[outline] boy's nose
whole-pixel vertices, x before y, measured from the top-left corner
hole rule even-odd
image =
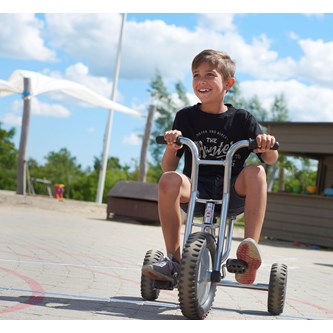
[[[205,78],[203,77],[204,78],[199,78],[198,82],[197,80],[198,84],[200,84],[201,85],[206,83],[207,82]]]

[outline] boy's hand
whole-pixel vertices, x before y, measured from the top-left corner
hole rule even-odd
[[[175,150],[178,150],[182,148],[182,146],[179,146],[175,143],[177,138],[180,136],[182,136],[182,132],[177,130],[169,130],[171,131],[166,131],[164,134],[164,138],[167,143],[168,147],[169,147]]]
[[[276,141],[275,137],[271,135],[265,134],[259,134],[256,138],[257,143],[259,148],[254,150],[255,153],[262,153],[267,151],[271,149],[274,145]]]

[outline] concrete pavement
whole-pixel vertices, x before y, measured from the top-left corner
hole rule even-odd
[[[106,220],[106,205],[78,202],[67,200],[61,202],[48,198],[18,196],[11,192],[0,191],[0,319],[46,319],[159,320],[185,320],[178,305],[177,290],[161,292],[157,302],[142,301],[140,293],[140,270],[145,253],[149,249],[157,249],[164,250],[161,229],[157,226],[150,226],[128,221]],[[288,242],[265,240],[259,245],[263,256],[263,264],[257,275],[257,282],[268,283],[271,265],[275,262],[288,264],[288,280],[287,293],[284,311],[280,316],[272,316],[267,313],[267,291],[232,288],[219,286],[208,320],[231,319],[291,320],[304,319],[333,319],[333,299],[332,284],[333,262],[332,251],[321,249],[310,249],[306,247],[296,247]],[[231,252],[233,256],[241,239],[242,231],[236,228]],[[234,280],[233,275],[229,274],[227,279]]]

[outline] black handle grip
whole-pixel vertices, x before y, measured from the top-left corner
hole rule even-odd
[[[157,136],[156,139],[156,143],[159,144],[166,144],[166,142],[164,138],[164,136]]]
[[[155,138],[157,144],[167,144],[164,138],[164,136],[157,136],[156,139]],[[183,145],[180,143],[180,139],[181,137],[179,136],[176,141],[175,143],[179,146]]]
[[[249,139],[249,144],[248,148],[249,150],[253,150],[259,148],[257,144],[257,141],[254,139]],[[279,142],[276,141],[274,145],[271,149],[272,150],[278,150],[279,148]]]

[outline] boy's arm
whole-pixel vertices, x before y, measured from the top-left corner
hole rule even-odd
[[[278,157],[278,151],[274,150],[269,150],[262,153],[261,158],[266,164],[271,165],[275,163],[277,161]]]
[[[181,131],[175,130],[169,130],[171,131],[166,131],[164,134],[164,138],[167,144],[165,152],[163,156],[161,164],[162,170],[164,172],[171,171],[175,171],[177,168],[179,163],[179,159],[180,159],[176,154],[178,150],[182,148],[182,146],[179,146],[175,143],[177,138],[182,135]]]
[[[179,157],[176,156],[176,154],[177,150],[174,149],[172,145],[167,145],[162,160],[161,165],[163,173],[164,172],[170,171],[174,171],[177,169],[179,162]]]

